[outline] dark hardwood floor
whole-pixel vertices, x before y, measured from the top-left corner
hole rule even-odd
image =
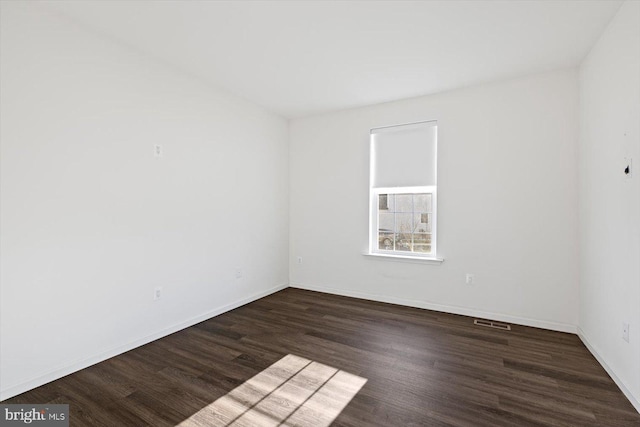
[[[472,318],[289,288],[8,400],[2,403],[69,403],[72,426],[172,426],[177,425],[283,357],[292,354],[334,367],[367,379],[366,383],[333,423],[338,426],[640,426],[640,416],[606,373],[575,335],[514,325],[510,332],[474,326]]]

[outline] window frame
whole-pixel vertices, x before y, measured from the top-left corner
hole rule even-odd
[[[438,187],[437,176],[438,164],[437,153],[438,139],[437,120],[424,121],[376,128],[371,129],[369,140],[369,164],[370,170],[369,193],[369,242],[367,255],[372,255],[378,257],[403,259],[423,261],[437,261],[439,264],[444,259],[438,258],[437,245],[438,240],[437,236],[438,210]],[[435,179],[435,185],[421,186],[385,187],[374,188],[373,185],[375,174],[374,166],[375,156],[373,145],[373,140],[374,132],[379,129],[414,125],[429,122],[435,123],[436,128],[434,161]],[[432,220],[431,229],[431,252],[425,253],[408,251],[388,250],[379,248],[379,229],[378,225],[379,215],[379,200],[378,198],[380,194],[415,194],[418,193],[424,193],[431,194],[432,200],[431,216]]]

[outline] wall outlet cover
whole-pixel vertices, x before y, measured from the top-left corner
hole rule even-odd
[[[156,301],[162,298],[162,287],[157,287],[155,288],[154,289],[153,300]]]

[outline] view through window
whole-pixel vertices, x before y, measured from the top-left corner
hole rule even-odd
[[[426,253],[431,253],[432,231],[431,227],[432,205],[432,193],[411,193],[409,194],[379,194],[378,225],[378,249],[387,250]]]

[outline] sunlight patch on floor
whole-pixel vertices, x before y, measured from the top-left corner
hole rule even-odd
[[[318,427],[329,426],[368,380],[366,379],[308,359],[289,354],[181,423],[180,426],[256,427],[279,426],[309,426]]]

